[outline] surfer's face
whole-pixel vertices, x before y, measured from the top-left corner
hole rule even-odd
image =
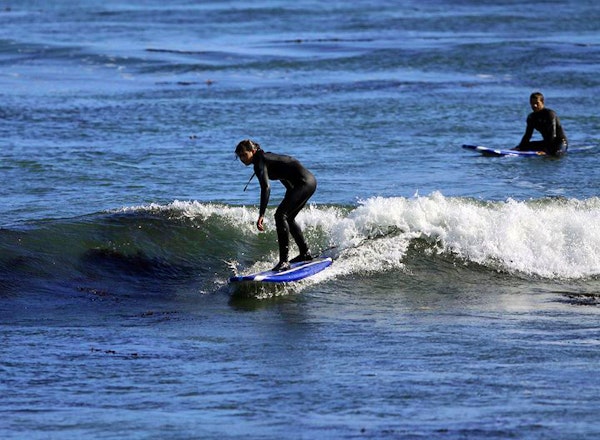
[[[251,164],[252,162],[253,156],[255,151],[253,150],[243,150],[238,154],[239,160],[247,166]]]
[[[537,112],[543,109],[544,108],[544,104],[543,100],[539,97],[535,97],[531,99],[530,102],[531,107],[534,112]]]

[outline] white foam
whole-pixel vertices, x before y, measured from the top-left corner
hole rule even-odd
[[[441,252],[449,252],[466,260],[499,269],[550,278],[582,278],[600,274],[600,199],[577,200],[549,199],[534,201],[483,202],[470,199],[449,198],[437,192],[428,196],[409,199],[374,197],[362,202],[353,210],[329,223],[332,242],[342,249],[341,256],[350,258],[355,266],[370,270],[384,270],[403,267],[403,261],[410,241],[417,237],[428,240]],[[392,230],[402,231],[386,236]]]
[[[532,201],[487,202],[470,199],[447,197],[438,192],[426,196],[416,196],[412,198],[393,198],[375,197],[359,202],[356,207],[320,206],[311,205],[302,211],[297,218],[303,230],[318,229],[329,239],[329,245],[335,247],[338,258],[329,273],[336,275],[355,273],[403,269],[408,248],[412,240],[419,238],[427,240],[435,251],[451,253],[464,260],[511,272],[550,278],[581,278],[600,275],[600,199],[593,198],[585,200],[547,199]],[[235,207],[218,204],[176,201],[166,206],[155,206],[151,208],[175,210],[190,218],[217,216],[246,234],[256,234],[257,207]],[[274,209],[269,208],[267,228],[275,228],[272,219]]]
[[[419,236],[437,244],[440,251],[450,252],[469,261],[513,271],[544,277],[580,278],[600,274],[600,200],[596,198],[583,201],[575,200],[508,201],[504,202],[488,203],[467,199],[447,198],[438,192],[426,197],[410,198],[369,198],[331,229],[332,236],[343,246],[353,246],[374,233],[383,233],[394,226],[403,232],[398,236],[390,238],[397,246],[391,246],[385,240],[377,243],[377,256],[384,267],[406,250],[406,241]]]

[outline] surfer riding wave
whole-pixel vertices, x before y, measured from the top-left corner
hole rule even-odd
[[[259,215],[257,222],[257,227],[260,231],[264,231],[264,217],[270,196],[270,180],[280,180],[287,190],[275,213],[275,219],[279,249],[279,262],[272,270],[279,271],[290,269],[290,263],[312,260],[312,257],[302,231],[295,218],[316,190],[317,182],[313,174],[308,170],[296,159],[290,156],[263,151],[258,143],[247,139],[242,141],[236,146],[235,153],[242,163],[248,166],[252,164],[261,188]],[[299,248],[299,255],[289,262],[289,240],[290,233]]]

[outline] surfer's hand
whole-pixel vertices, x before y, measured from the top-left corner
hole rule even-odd
[[[261,215],[258,219],[256,224],[259,231],[264,231],[264,227],[263,223],[264,221],[264,217],[262,216]]]

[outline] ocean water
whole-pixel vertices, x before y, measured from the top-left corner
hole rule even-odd
[[[5,439],[152,438],[590,439],[599,437],[600,379],[600,200],[598,196],[600,63],[600,5],[596,0],[498,1],[214,1],[0,1],[0,175],[0,436]],[[265,150],[294,155],[317,176],[319,188],[299,218],[313,252],[334,256],[333,267],[306,281],[286,286],[228,286],[229,275],[271,267],[278,259],[273,214],[284,189],[275,182],[264,234],[255,229],[259,191],[256,180],[242,191],[252,172],[233,157],[235,144],[246,137],[258,141]],[[561,158],[488,158],[460,148],[465,143],[504,148],[516,145],[524,132],[530,92],[540,90],[560,117],[572,147],[593,147]]]

